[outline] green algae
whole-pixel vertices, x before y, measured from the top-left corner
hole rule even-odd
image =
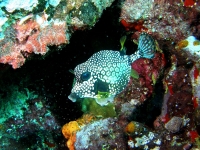
[[[111,117],[115,117],[116,115],[114,104],[110,103],[106,104],[108,105],[103,106],[99,105],[95,100],[96,99],[90,98],[84,98],[81,103],[82,109],[83,112],[86,113],[90,113],[98,117],[106,118]]]

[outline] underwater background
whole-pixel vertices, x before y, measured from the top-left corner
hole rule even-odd
[[[24,1],[2,0],[0,4],[0,106],[0,150],[71,150],[102,149],[106,150],[115,149],[125,150],[138,149],[153,149],[157,150],[170,149],[183,150],[200,149],[200,104],[200,77],[199,73],[200,67],[199,61],[200,55],[200,3],[196,0],[74,0],[34,0]],[[111,55],[114,51],[120,54],[116,59],[116,67],[112,57],[106,57],[106,65],[102,68],[107,69],[104,74],[100,71],[101,65],[91,71],[92,66],[100,61],[104,56],[94,57],[94,54],[103,50],[111,50]],[[76,94],[80,95],[81,84],[87,83],[82,87],[90,92],[87,88],[91,86],[94,97],[88,96],[78,97],[74,103],[69,96],[76,85],[78,89]],[[130,56],[134,56],[134,61],[127,61],[127,69],[122,71],[123,65],[118,68],[121,76],[111,73],[126,57],[131,60]],[[87,71],[80,74],[75,68],[93,57],[95,58],[94,62],[81,68],[80,72],[86,68]],[[120,87],[120,91],[112,95],[111,84],[116,88]],[[127,72],[126,85],[122,80]],[[92,77],[96,78],[93,86]],[[149,55],[153,57],[144,57]],[[98,76],[99,72],[103,74]]]

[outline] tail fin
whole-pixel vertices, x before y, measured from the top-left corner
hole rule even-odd
[[[139,38],[138,47],[139,57],[143,57],[145,58],[152,59],[154,57],[156,50],[156,45],[154,39],[148,34],[144,32],[142,33],[141,33]]]

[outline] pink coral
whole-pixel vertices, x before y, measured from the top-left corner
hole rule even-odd
[[[19,49],[26,52],[31,53],[33,52],[37,54],[45,54],[47,51],[47,46],[50,45],[59,45],[67,42],[66,40],[65,31],[66,29],[65,24],[58,24],[60,25],[53,24],[49,25],[44,28],[37,28],[40,26],[35,21],[29,20],[31,21],[28,21],[27,25],[31,24],[30,26],[25,28],[25,30],[23,29],[24,27],[20,25],[18,25],[16,26],[17,32],[17,39],[20,41],[18,45]]]
[[[46,46],[56,45],[60,45],[68,42],[68,40],[66,36],[66,33],[67,27],[65,22],[53,21],[46,25],[46,24],[42,26],[43,25],[39,24],[35,19],[29,18],[23,22],[19,21],[12,27],[16,30],[15,31],[16,40],[5,42],[1,47],[3,53],[1,53],[0,59],[0,63],[9,64],[15,69],[20,67],[24,64],[26,57],[28,57],[30,53],[40,54],[44,54],[48,52],[48,47]],[[41,23],[47,23],[46,18],[42,16],[43,22]]]
[[[16,52],[14,51],[9,54],[5,56],[2,56],[0,59],[0,63],[8,64],[13,65],[11,66],[15,69],[18,68],[24,64],[25,60],[25,59],[21,53],[20,52]],[[12,48],[15,49],[14,44]]]

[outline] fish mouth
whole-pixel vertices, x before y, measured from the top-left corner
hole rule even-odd
[[[76,102],[76,100],[80,98],[77,94],[73,93],[71,93],[68,97],[72,102]]]

